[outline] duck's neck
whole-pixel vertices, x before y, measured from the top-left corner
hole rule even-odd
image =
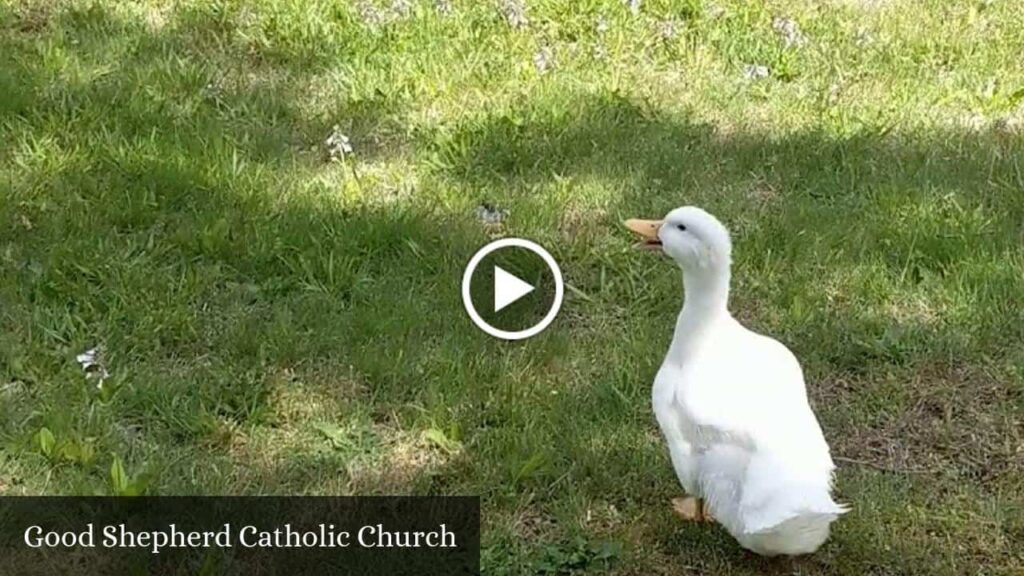
[[[683,276],[684,294],[684,303],[680,318],[685,318],[697,322],[712,319],[722,314],[727,314],[727,310],[730,281],[730,272],[728,268],[708,268],[684,272]]]
[[[702,335],[706,334],[722,321],[730,318],[727,306],[729,293],[730,271],[728,267],[721,269],[710,268],[688,271],[683,274],[684,294],[684,304],[678,318],[669,355],[680,361],[699,341]]]

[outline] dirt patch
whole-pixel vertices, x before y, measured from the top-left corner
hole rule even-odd
[[[586,511],[582,524],[592,531],[598,534],[614,534],[623,524],[623,515],[614,504],[603,502],[594,502]]]
[[[525,508],[517,513],[512,523],[512,532],[520,539],[525,542],[536,542],[549,540],[558,530],[558,522],[554,517],[535,508]]]

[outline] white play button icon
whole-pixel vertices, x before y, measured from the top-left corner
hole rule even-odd
[[[534,242],[519,238],[504,238],[489,243],[475,253],[467,265],[462,277],[462,297],[466,311],[475,325],[491,336],[506,340],[522,340],[538,334],[551,324],[559,312],[564,296],[564,284],[559,267],[549,252]],[[481,266],[486,257],[488,262]]]
[[[534,286],[520,279],[499,266],[494,265],[494,312],[497,312],[528,294],[534,290]]]

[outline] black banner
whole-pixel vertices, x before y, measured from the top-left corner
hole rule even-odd
[[[479,574],[480,532],[479,498],[471,497],[153,497],[124,498],[100,497],[0,497],[0,573],[12,576],[49,576],[57,574],[139,576],[187,575],[210,576],[233,575],[379,575],[454,576]]]

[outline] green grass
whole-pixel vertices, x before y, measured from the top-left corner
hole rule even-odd
[[[1019,574],[1024,566],[1024,73],[1024,13],[1016,2],[917,0],[644,1],[635,15],[619,0],[529,1],[526,27],[511,28],[496,3],[455,0],[449,17],[422,0],[406,16],[368,23],[366,2],[275,0],[92,1],[0,0],[0,494],[364,494],[369,493],[482,494],[484,505],[484,568],[489,575],[596,572],[612,574]],[[683,203],[705,206],[735,231],[734,312],[750,326],[779,338],[802,358],[815,407],[839,461],[838,493],[853,508],[818,555],[794,561],[764,561],[745,553],[719,529],[679,524],[667,504],[679,491],[650,410],[649,390],[680,304],[680,278],[669,263],[631,251],[621,219],[658,216]],[[546,333],[523,343],[502,343],[483,336],[464,315],[459,295],[461,268],[490,235],[473,214],[482,201],[510,210],[502,233],[534,239],[554,253],[572,287],[560,317]],[[74,360],[77,353],[101,345],[110,375],[100,390]],[[798,21],[807,42],[788,48],[771,26],[776,14]],[[351,138],[354,153],[331,162],[322,145],[334,126]],[[768,65],[769,78],[745,80],[746,64]],[[533,57],[546,47],[554,63],[540,74]],[[677,36],[664,38],[659,21],[676,19]]]

